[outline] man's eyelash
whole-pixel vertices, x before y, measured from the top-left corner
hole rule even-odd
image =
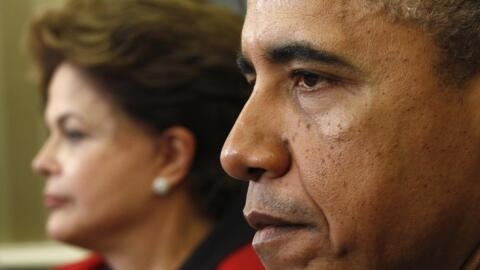
[[[332,76],[317,73],[304,70],[295,70],[291,73],[290,77],[294,80],[296,84],[303,84],[304,87],[308,87],[312,88],[319,84],[319,83],[336,84],[340,83],[339,79]]]

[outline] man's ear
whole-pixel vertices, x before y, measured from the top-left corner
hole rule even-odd
[[[196,143],[195,138],[192,132],[186,128],[181,126],[176,126],[169,128],[161,133],[158,138],[158,149],[159,161],[157,176],[165,179],[170,188],[174,187],[181,183],[185,179],[189,172],[195,155],[196,147]]]
[[[466,92],[467,96],[465,99],[467,102],[468,109],[470,112],[472,116],[472,122],[476,128],[476,132],[477,138],[479,138],[480,140],[480,73],[476,75],[475,75],[473,79],[471,79],[466,88],[467,94]]]

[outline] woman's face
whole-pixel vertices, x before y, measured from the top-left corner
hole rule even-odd
[[[159,166],[162,162],[156,139],[146,129],[115,106],[97,90],[99,85],[73,65],[65,63],[58,67],[53,76],[48,91],[48,101],[45,113],[45,118],[50,134],[47,140],[33,162],[33,169],[46,178],[44,193],[44,203],[50,212],[47,224],[47,233],[54,239],[80,245],[84,245],[108,236],[114,235],[130,228],[134,222],[148,216],[153,210],[156,200],[151,188],[152,181],[159,174]]]

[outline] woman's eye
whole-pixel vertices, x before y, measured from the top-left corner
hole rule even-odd
[[[67,139],[68,140],[72,142],[78,142],[85,138],[86,136],[86,134],[80,131],[76,130],[69,130],[65,131],[65,136]]]

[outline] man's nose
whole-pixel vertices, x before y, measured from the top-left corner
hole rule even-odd
[[[245,180],[256,181],[262,178],[278,178],[288,171],[291,164],[288,141],[284,138],[282,138],[284,125],[282,111],[284,111],[280,100],[255,91],[245,105],[227,139],[222,150],[221,157],[221,162],[224,169],[230,176],[240,180]]]

